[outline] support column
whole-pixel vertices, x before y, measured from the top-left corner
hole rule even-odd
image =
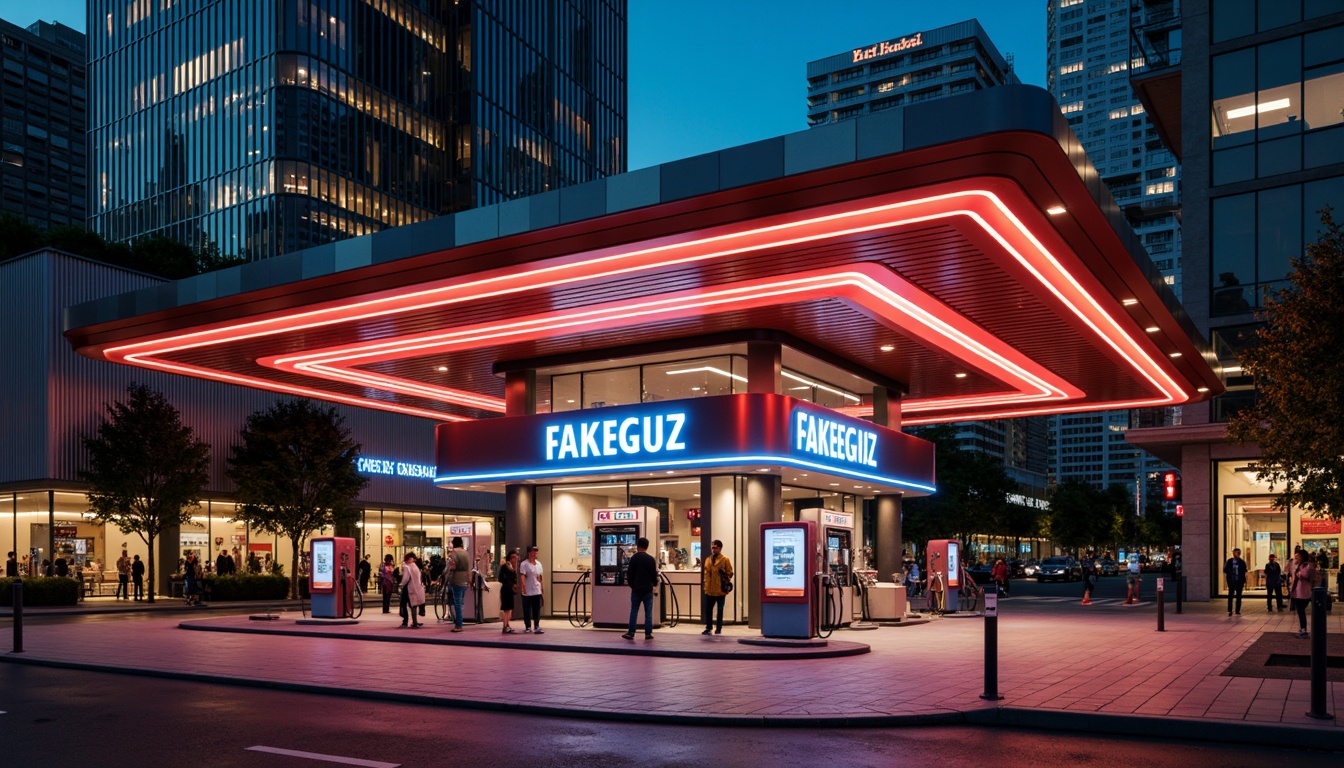
[[[535,415],[536,411],[536,373],[534,369],[518,371],[510,371],[506,373],[505,384],[505,416],[511,416]]]
[[[747,367],[747,390],[751,393],[765,393],[778,394],[780,390],[781,370],[781,345],[775,342],[761,342],[753,341],[747,343],[748,352]]]
[[[873,416],[872,421],[876,424],[899,430],[901,426],[901,392],[876,385],[873,390]]]
[[[523,484],[510,484],[505,486],[504,541],[506,554],[516,549],[520,551],[520,558],[525,557],[526,547],[536,542],[535,493],[535,486]]]
[[[752,474],[745,477],[746,493],[746,531],[747,573],[753,575],[763,573],[763,556],[759,541],[761,523],[779,521],[782,508],[782,479],[776,475]],[[749,627],[759,629],[761,625],[760,585],[750,584],[746,608]]]
[[[875,496],[875,554],[879,580],[884,582],[903,571],[903,540],[901,524],[901,512],[902,496],[897,494]],[[899,431],[901,424],[901,392],[876,385],[873,390],[873,423]]]
[[[876,519],[874,548],[879,581],[886,582],[894,575],[901,573],[903,568],[903,542],[901,526],[901,507],[902,497],[898,494],[875,496],[875,509]]]

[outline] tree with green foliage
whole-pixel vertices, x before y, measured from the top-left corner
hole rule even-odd
[[[921,547],[931,539],[955,538],[967,547],[973,534],[996,532],[1007,512],[1007,495],[1016,489],[998,461],[984,454],[960,450],[955,428],[947,424],[919,430],[918,437],[935,443],[935,456],[937,492],[930,496],[909,499],[902,504],[903,530],[906,540]]]
[[[360,512],[352,503],[369,480],[356,473],[356,461],[361,446],[352,440],[342,418],[332,407],[322,407],[308,400],[285,400],[249,416],[241,435],[243,443],[232,448],[227,475],[237,484],[237,519],[263,531],[288,537],[295,546],[290,571],[291,595],[297,598],[300,553],[306,550],[308,536],[323,529],[355,524]]]
[[[1328,208],[1321,212],[1322,232],[1300,257],[1289,258],[1292,271],[1289,287],[1266,296],[1264,309],[1257,315],[1265,324],[1258,330],[1256,343],[1241,352],[1242,369],[1254,377],[1258,395],[1255,405],[1236,415],[1228,425],[1228,440],[1259,443],[1261,457],[1255,461],[1258,481],[1270,484],[1277,493],[1273,504],[1282,510],[1297,506],[1316,516],[1338,520],[1344,517],[1344,355],[1339,351],[1344,348],[1344,234]]]
[[[192,428],[183,424],[179,413],[162,394],[143,385],[130,384],[126,401],[109,404],[95,435],[81,438],[89,457],[89,467],[78,474],[89,485],[88,500],[97,522],[114,524],[123,530],[139,535],[147,546],[148,602],[155,602],[156,539],[168,528],[190,523],[191,513],[199,508],[200,495],[208,480],[210,446],[195,437]]]
[[[49,247],[99,262],[174,280],[239,265],[247,261],[244,257],[223,255],[215,243],[207,243],[197,250],[171,238],[159,235],[140,237],[130,244],[109,242],[96,233],[79,226],[54,227],[45,231],[14,215],[0,216],[0,262],[45,247]]]
[[[1104,492],[1081,479],[1069,478],[1056,485],[1051,494],[1047,527],[1050,537],[1055,543],[1075,552],[1106,545],[1116,538],[1122,496],[1126,505],[1129,499],[1121,486],[1114,486]]]

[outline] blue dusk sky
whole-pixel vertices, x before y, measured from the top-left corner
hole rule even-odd
[[[907,0],[756,0],[629,0],[629,166],[632,170],[806,129],[806,63],[851,49],[976,17],[1002,54],[1013,54],[1017,76],[1025,83],[1045,86],[1045,0],[945,0],[939,3]],[[57,21],[82,31],[85,26],[84,0],[0,0],[0,17],[25,28],[35,20]]]

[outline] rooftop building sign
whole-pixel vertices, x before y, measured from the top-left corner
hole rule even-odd
[[[885,56],[921,46],[923,43],[922,32],[907,37],[903,37],[897,40],[885,41],[872,46],[853,50],[853,62],[857,63]]]

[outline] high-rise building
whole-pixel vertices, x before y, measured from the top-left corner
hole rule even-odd
[[[972,19],[940,28],[906,34],[808,63],[808,125],[816,127],[891,108],[1017,82],[1010,60],[1001,55],[977,20]],[[1007,472],[1026,495],[1044,496],[1046,484],[1047,447],[1044,416],[1027,418],[955,423],[956,439],[963,450],[984,453],[1002,461]]]
[[[1138,236],[1163,281],[1180,297],[1180,166],[1172,152],[1164,146],[1130,85],[1130,30],[1162,15],[1163,10],[1148,3],[1131,4],[1126,0],[1049,0],[1047,7],[1047,85],[1115,201]],[[1050,474],[1055,480],[1080,479],[1102,488],[1116,483],[1136,492],[1140,511],[1147,502],[1148,479],[1170,468],[1125,440],[1125,432],[1141,419],[1174,419],[1174,414],[1141,414],[1125,411],[1053,416],[1050,421]]]
[[[891,108],[1019,81],[1012,69],[1011,63],[999,53],[977,20],[971,19],[956,24],[888,39],[808,63],[808,122],[812,127]]]
[[[41,228],[70,225],[84,226],[86,213],[87,167],[86,157],[87,105],[84,35],[63,25],[37,21],[25,30],[0,19],[0,115],[0,213],[16,215]]]
[[[626,0],[557,0],[541,8],[492,0],[437,0],[315,4],[281,0],[158,3],[93,0],[89,3],[90,79],[94,93],[90,132],[92,228],[118,242],[158,233],[195,245],[214,244],[224,253],[261,258],[598,178],[625,170],[626,100]]]
[[[1339,522],[1317,519],[1299,508],[1275,508],[1273,490],[1255,479],[1259,446],[1227,443],[1225,421],[1255,399],[1254,383],[1242,374],[1238,354],[1251,341],[1258,322],[1255,313],[1269,291],[1287,284],[1290,259],[1316,238],[1323,206],[1344,207],[1344,0],[1142,0],[1149,20],[1134,27],[1131,80],[1161,138],[1177,155],[1184,168],[1182,261],[1183,303],[1194,325],[1210,340],[1221,364],[1226,391],[1211,401],[1184,407],[1180,425],[1131,430],[1127,439],[1179,467],[1181,473],[1183,561],[1191,599],[1205,599],[1227,592],[1221,565],[1239,547],[1252,573],[1246,592],[1265,594],[1261,570],[1271,552],[1283,561],[1298,547],[1328,556],[1333,580],[1342,541]]]

